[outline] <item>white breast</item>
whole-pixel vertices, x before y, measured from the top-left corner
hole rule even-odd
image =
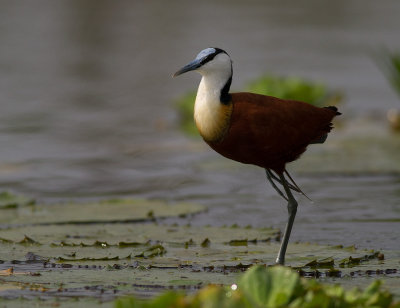
[[[200,83],[195,102],[194,115],[195,122],[198,129],[203,138],[207,141],[215,141],[220,139],[226,131],[229,124],[230,115],[232,110],[232,105],[223,105],[220,101],[221,90],[224,85],[219,79],[215,80],[215,75],[204,76],[203,77]]]
[[[221,53],[216,56],[213,60],[205,64],[196,70],[202,75],[202,78],[198,90],[195,103],[194,114],[195,123],[202,137],[207,141],[215,141],[220,139],[226,131],[229,125],[229,121],[232,110],[231,104],[222,104],[220,100],[221,91],[232,76],[232,69],[231,60],[227,54]]]

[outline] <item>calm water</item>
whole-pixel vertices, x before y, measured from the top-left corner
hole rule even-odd
[[[8,189],[46,201],[74,198],[86,198],[112,196],[135,196],[199,202],[210,206],[210,211],[195,218],[194,224],[233,224],[282,227],[286,217],[284,204],[270,187],[265,184],[264,173],[255,167],[234,164],[219,166],[220,158],[201,143],[185,137],[179,130],[172,99],[198,86],[199,77],[194,74],[172,79],[171,74],[195,56],[199,50],[209,46],[216,46],[226,49],[234,60],[234,89],[267,72],[283,75],[297,75],[323,82],[346,93],[346,105],[341,108],[346,115],[382,114],[389,108],[399,105],[399,100],[372,59],[374,52],[383,46],[400,50],[400,2],[396,0],[374,1],[250,1],[169,1],[111,1],[101,0],[43,1],[11,1],[0,1],[0,190]],[[293,238],[298,240],[350,244],[373,248],[399,248],[400,227],[398,222],[386,222],[390,218],[400,218],[400,179],[398,175],[383,175],[372,177],[297,177],[297,182],[313,197],[314,205],[302,198]],[[365,220],[354,224],[353,219]]]

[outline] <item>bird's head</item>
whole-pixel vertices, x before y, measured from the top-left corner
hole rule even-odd
[[[204,76],[210,73],[216,73],[223,72],[232,73],[232,62],[228,54],[224,50],[217,48],[211,47],[213,48],[207,48],[203,50],[197,55],[195,59],[186,65],[176,72],[173,76],[174,77],[178,76],[189,71],[197,71]]]

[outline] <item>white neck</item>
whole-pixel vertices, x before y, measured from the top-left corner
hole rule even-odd
[[[198,70],[203,75],[199,86],[196,98],[194,110],[194,116],[197,127],[204,139],[209,140],[216,139],[218,134],[221,134],[224,129],[226,114],[226,106],[221,103],[221,91],[232,76],[231,65],[227,69],[221,70]]]
[[[224,76],[224,74],[218,74],[212,73],[210,74],[206,74],[202,77],[197,93],[195,105],[195,112],[207,107],[208,109],[212,109],[220,105],[220,101],[221,91],[227,82],[230,76]]]

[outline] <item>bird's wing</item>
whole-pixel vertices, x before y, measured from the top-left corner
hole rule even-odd
[[[305,150],[307,146],[314,140],[321,138],[329,132],[330,128],[330,122],[335,115],[334,111],[323,108],[319,108],[303,102],[284,100],[273,97],[248,93],[233,93],[232,97],[233,109],[228,137],[231,148],[235,142],[237,146],[242,148],[240,155],[245,155],[249,157],[253,157],[258,156],[257,161],[263,159],[266,161],[279,161],[282,166],[286,163],[297,159]],[[255,164],[262,165],[259,162]],[[248,154],[244,153],[246,150]]]
[[[231,120],[231,126],[235,128],[238,135],[246,135],[254,142],[259,141],[268,144],[282,147],[287,149],[306,144],[307,145],[313,140],[330,131],[330,122],[336,113],[332,110],[316,107],[306,103],[292,100],[283,100],[273,97],[248,93],[236,93],[232,95],[233,109]]]

